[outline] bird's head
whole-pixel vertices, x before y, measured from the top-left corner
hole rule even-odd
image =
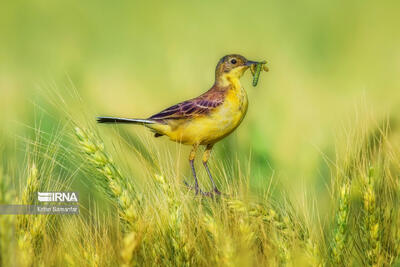
[[[237,54],[233,54],[224,56],[220,59],[217,65],[215,74],[216,78],[216,83],[224,84],[229,81],[235,79],[239,79],[250,66],[259,62],[247,60],[245,57]]]

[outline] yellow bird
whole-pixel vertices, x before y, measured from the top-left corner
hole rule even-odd
[[[194,188],[196,195],[200,193],[204,195],[210,196],[222,194],[217,188],[207,165],[207,162],[214,144],[228,135],[238,127],[245,116],[248,106],[248,100],[246,92],[239,80],[246,70],[250,67],[259,63],[255,61],[250,61],[241,55],[234,54],[225,56],[219,60],[215,73],[215,83],[208,91],[197,97],[180,103],[170,107],[146,119],[133,119],[113,117],[97,117],[98,123],[125,123],[140,124],[146,126],[155,133],[155,137],[164,136],[168,136],[170,140],[184,144],[193,146],[189,156],[189,160],[195,181],[195,185],[192,187],[185,183],[189,188]],[[194,161],[197,149],[201,145],[206,146],[202,160],[212,184],[213,190],[209,192],[204,192],[200,189],[194,166]]]

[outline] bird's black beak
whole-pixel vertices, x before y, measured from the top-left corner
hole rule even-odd
[[[249,66],[260,63],[256,61],[247,60],[249,61],[246,61],[245,66]]]

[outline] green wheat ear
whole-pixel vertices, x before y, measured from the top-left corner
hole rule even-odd
[[[339,206],[336,213],[336,222],[334,234],[331,247],[331,252],[334,264],[339,265],[343,264],[345,261],[345,252],[348,239],[349,224],[348,226],[350,203],[350,192],[351,186],[349,181],[345,181],[342,185],[339,192]]]
[[[119,210],[119,214],[122,220],[129,225],[132,225],[138,217],[137,205],[140,201],[141,198],[139,194],[133,194],[134,190],[126,181],[110,156],[106,152],[104,149],[104,145],[101,141],[97,140],[93,134],[88,130],[75,127],[75,136],[77,137],[80,148],[86,155],[87,158],[100,173],[106,178],[105,181],[101,180],[96,182],[100,185],[105,182],[107,190],[111,197],[115,198],[118,202]]]

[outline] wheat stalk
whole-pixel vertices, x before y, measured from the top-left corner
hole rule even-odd
[[[235,248],[233,244],[231,236],[225,232],[219,224],[215,220],[212,216],[207,214],[203,218],[202,222],[206,230],[211,236],[211,241],[212,247],[215,251],[209,251],[213,254],[207,256],[210,260],[212,255],[214,255],[213,258],[217,266],[234,266],[234,262]]]
[[[273,240],[275,245],[279,252],[279,258],[280,264],[285,264],[291,261],[291,247],[293,246],[293,242],[297,239],[297,232],[294,227],[289,216],[281,216],[274,208],[270,207],[264,207],[263,205],[256,203],[251,203],[247,204],[240,200],[236,199],[227,202],[229,208],[241,213],[246,212],[249,216],[260,219],[264,222],[266,226],[271,228],[273,233],[276,234]]]
[[[15,218],[14,216],[0,216],[0,266],[5,266],[9,263],[14,259],[7,255],[12,255],[12,246],[10,246],[12,239],[13,239]],[[15,190],[11,186],[11,179],[4,173],[2,168],[0,166],[0,205],[5,204],[11,204],[13,199],[15,198]]]
[[[374,168],[370,167],[368,174],[363,178],[363,207],[364,213],[363,224],[363,228],[365,235],[366,254],[368,262],[367,263],[371,266],[377,266],[381,265],[382,260],[381,255],[380,225],[379,220],[379,212],[378,208],[376,204],[376,197],[374,185]]]
[[[185,221],[183,211],[183,205],[182,201],[178,197],[175,190],[172,187],[170,183],[165,180],[164,176],[157,174],[156,173],[154,177],[156,182],[161,189],[164,194],[168,209],[168,224],[167,235],[171,240],[171,249],[174,255],[173,264],[180,266],[190,266],[190,250],[187,243],[187,235],[184,228]]]
[[[38,254],[42,246],[43,238],[45,227],[48,217],[47,215],[40,215],[36,216],[28,215],[21,215],[18,219],[17,227],[17,231],[19,235],[17,244],[20,251],[21,257],[21,263],[26,266],[30,266],[33,262],[33,255]],[[29,176],[28,174],[27,184],[24,189],[22,195],[21,200],[21,204],[26,205],[30,205],[34,203],[34,199],[39,189],[40,183],[40,175],[35,163],[32,163],[28,170]]]
[[[122,260],[122,265],[120,266],[131,266],[136,265],[136,262],[133,262],[133,254],[140,244],[141,241],[140,238],[136,232],[132,231],[132,232],[125,234],[124,238],[123,239],[123,248],[122,248],[120,253]]]
[[[339,204],[336,215],[336,223],[333,238],[331,242],[331,254],[334,264],[339,265],[344,264],[345,260],[345,254],[346,246],[348,246],[347,239],[348,241],[348,233],[349,229],[348,225],[348,221],[350,205],[349,197],[350,195],[350,183],[347,181],[345,181],[339,190]]]

